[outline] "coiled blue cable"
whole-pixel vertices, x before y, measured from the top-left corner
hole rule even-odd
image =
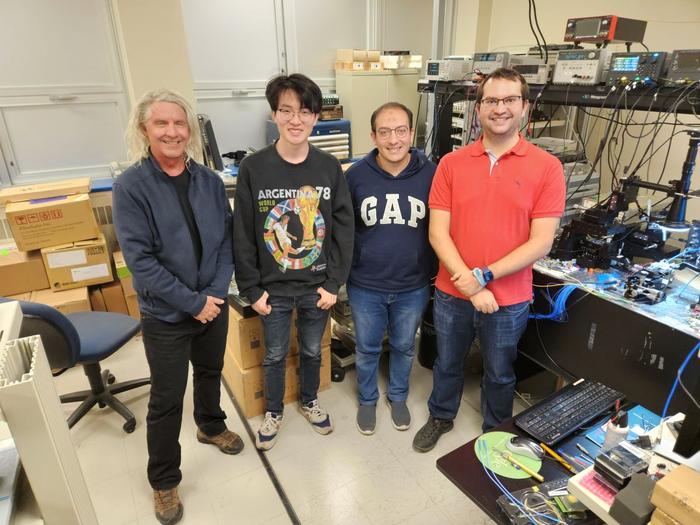
[[[529,318],[534,319],[541,319],[552,320],[558,322],[564,322],[567,320],[566,303],[569,297],[577,287],[575,284],[567,284],[559,289],[552,298],[549,294],[549,290],[547,288],[547,299],[551,306],[551,311],[546,314],[534,313],[529,315]]]

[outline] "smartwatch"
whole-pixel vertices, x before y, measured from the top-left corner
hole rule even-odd
[[[480,285],[484,287],[490,282],[494,279],[493,274],[487,267],[481,268],[477,268],[472,269],[472,274]]]
[[[477,268],[472,269],[472,273],[475,278],[480,285],[480,286],[485,287],[487,283],[484,276],[483,272],[481,268],[475,267]]]

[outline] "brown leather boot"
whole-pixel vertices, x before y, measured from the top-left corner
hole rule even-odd
[[[177,487],[167,490],[154,490],[154,505],[156,517],[161,524],[166,525],[172,525],[180,521],[183,515],[183,507],[178,494]]]
[[[216,436],[210,437],[205,434],[200,430],[197,431],[197,438],[199,442],[207,444],[212,444],[218,447],[223,453],[233,455],[240,453],[244,447],[244,443],[240,437],[235,433],[227,429]]]

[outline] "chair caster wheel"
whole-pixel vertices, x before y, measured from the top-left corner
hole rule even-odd
[[[107,378],[107,383],[110,385],[115,383],[116,379],[114,375],[110,373]]]
[[[99,408],[105,408],[106,406],[107,405],[103,402],[98,401],[98,404]]]
[[[331,380],[334,382],[341,382],[343,381],[345,376],[345,369],[339,366],[336,366],[331,368]]]
[[[123,424],[123,430],[127,433],[133,433],[136,427],[136,421],[134,420],[130,420]]]

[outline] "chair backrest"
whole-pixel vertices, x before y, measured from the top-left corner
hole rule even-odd
[[[69,368],[76,364],[80,351],[80,339],[77,331],[68,318],[56,309],[44,304],[24,301],[19,301],[23,316],[22,324],[20,330],[20,337],[25,337],[33,335],[40,335],[51,368]],[[0,297],[0,302],[8,299]]]

